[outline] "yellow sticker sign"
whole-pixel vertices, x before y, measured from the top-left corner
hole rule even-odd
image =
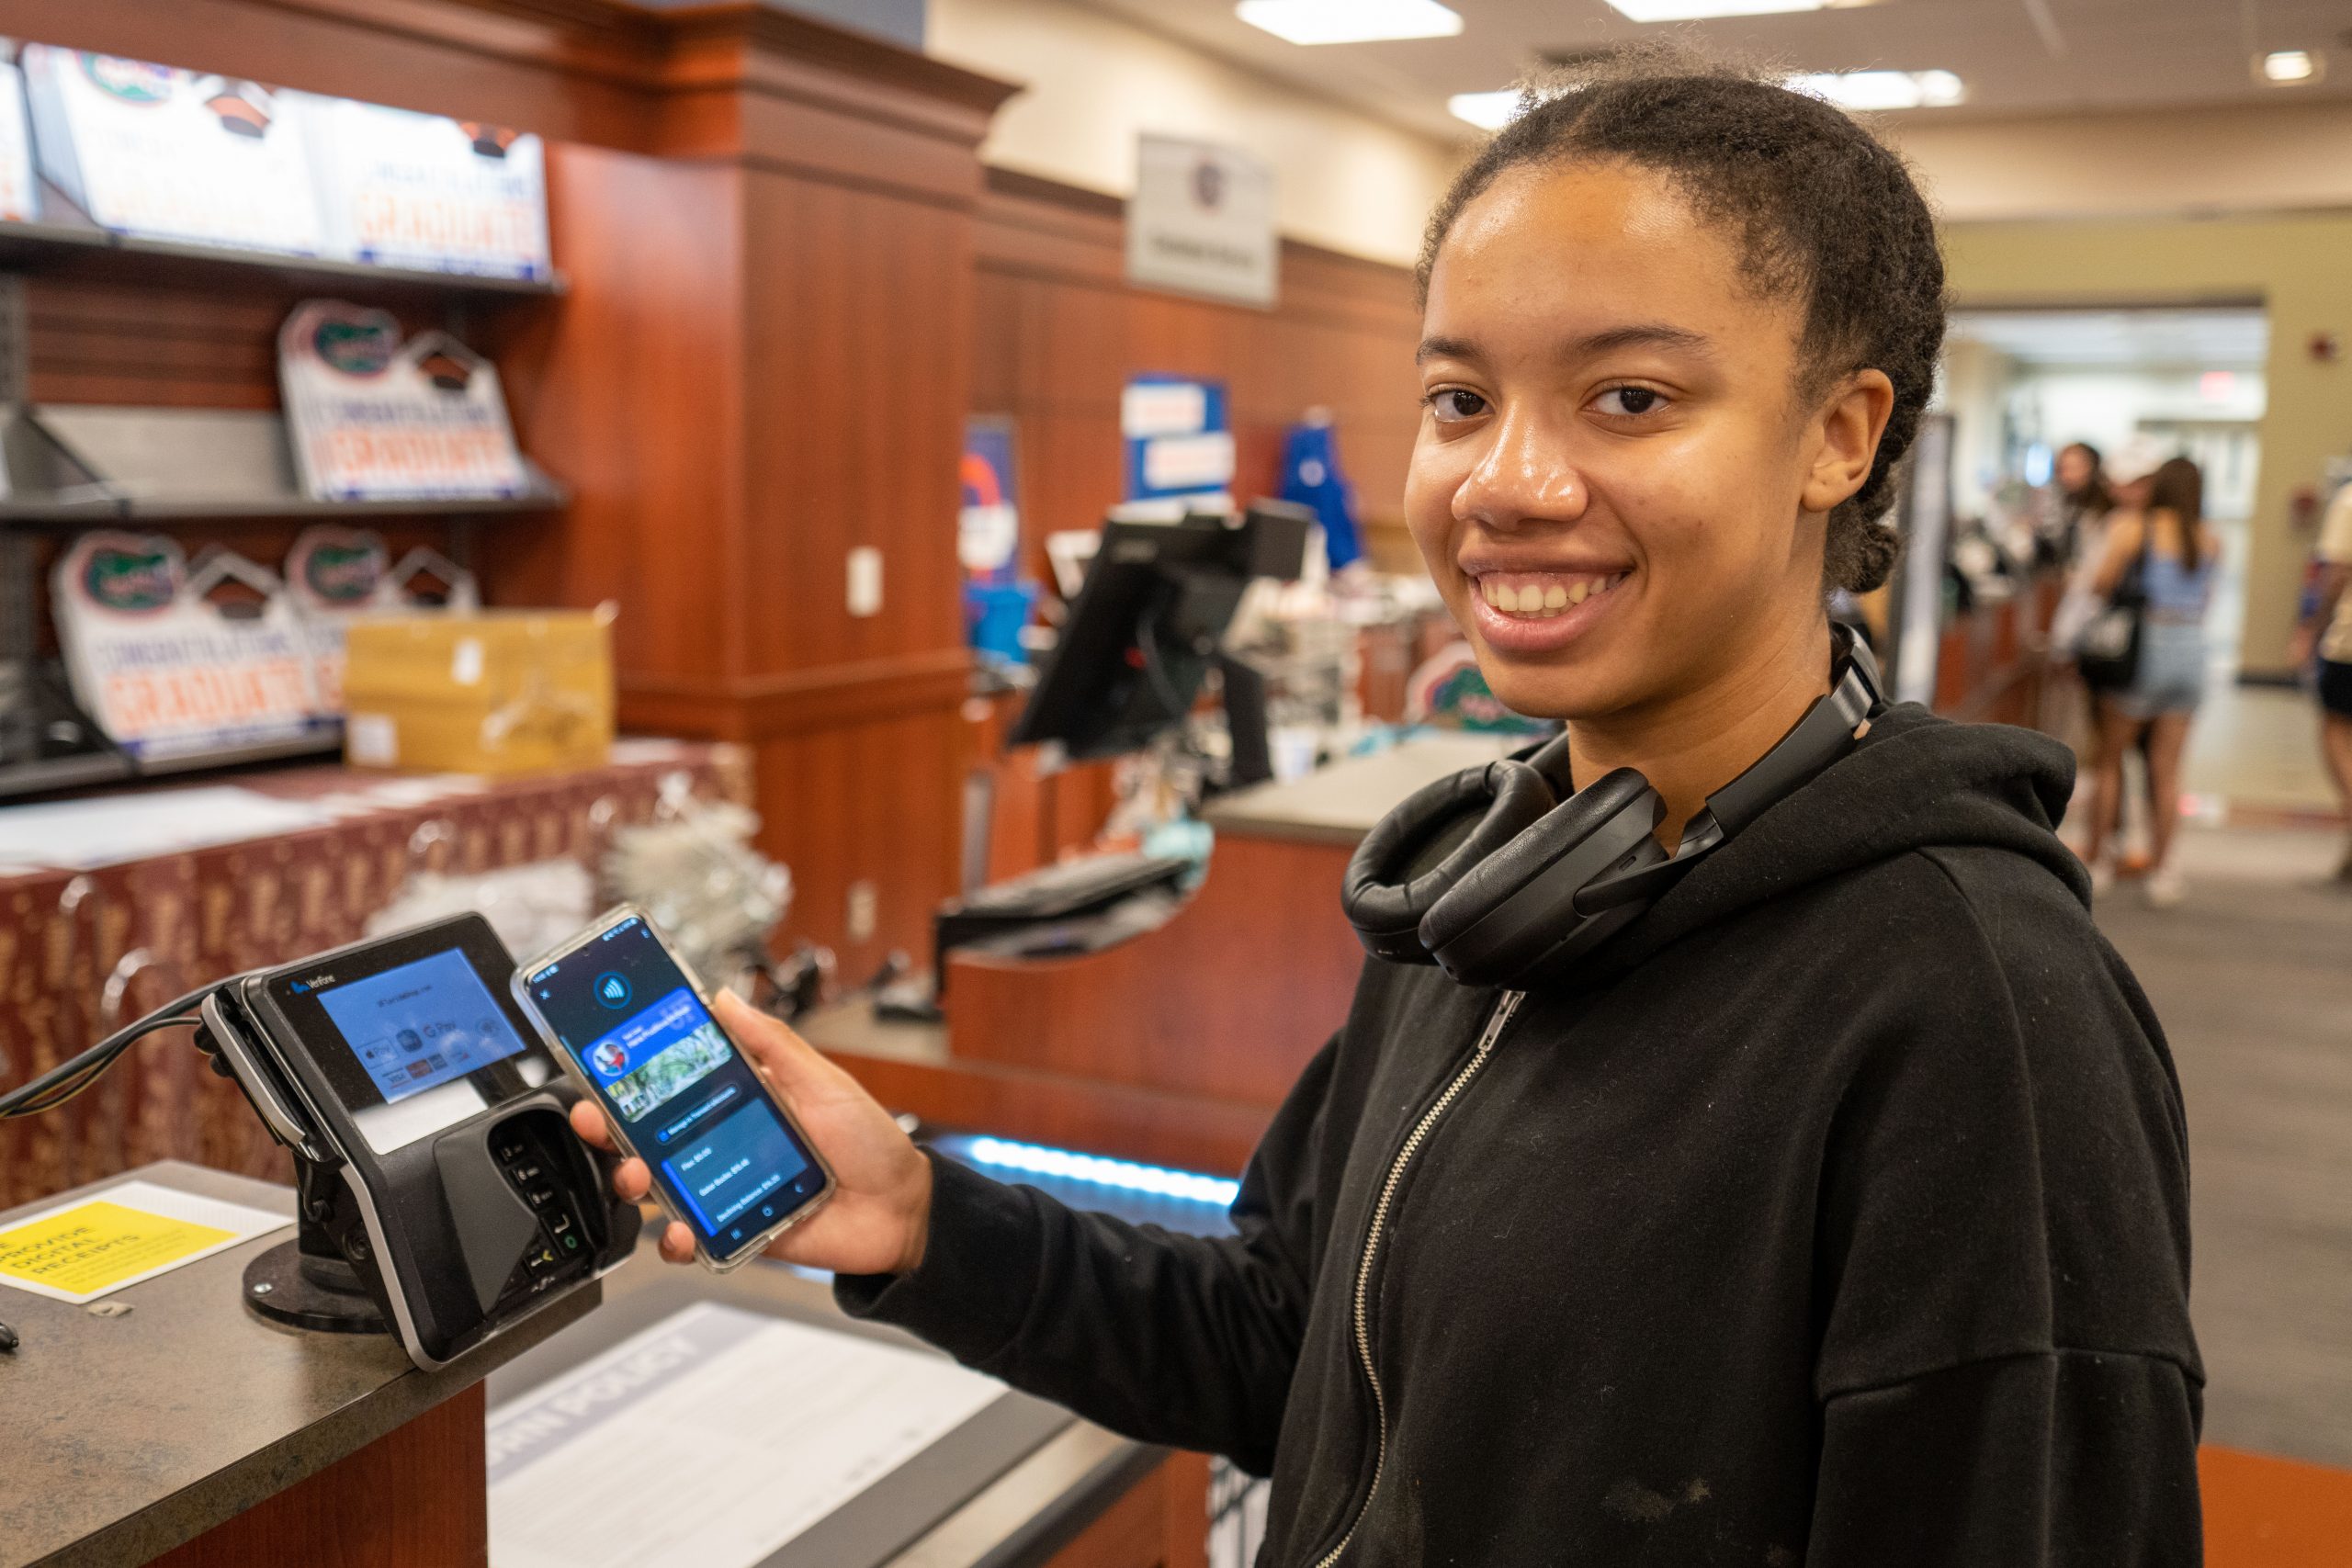
[[[233,1239],[235,1233],[132,1209],[103,1201],[94,1201],[0,1235],[0,1275],[46,1286],[76,1296],[96,1294],[197,1252]]]

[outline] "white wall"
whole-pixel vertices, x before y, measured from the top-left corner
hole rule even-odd
[[[1462,152],[1240,68],[1109,16],[1056,0],[931,0],[926,50],[941,59],[1028,85],[999,112],[981,156],[994,164],[1103,192],[1125,196],[1133,187],[1135,136],[1141,130],[1191,136],[1244,149],[1270,162],[1275,170],[1278,229],[1285,236],[1379,261],[1408,265],[1416,257],[1423,223],[1462,155]]]
[[[2352,103],[2319,101],[2307,104],[2091,114],[2013,120],[1940,119],[1923,112],[1877,127],[1912,162],[1946,221],[2032,218],[2127,217],[2317,209],[2352,206]]]
[[[2038,435],[2054,447],[2080,439],[2111,453],[2145,423],[2258,422],[2265,410],[2265,378],[2259,370],[2233,371],[2233,384],[2227,397],[2208,398],[2201,392],[2198,370],[2156,371],[2025,367],[2010,379],[2009,407],[2022,434]]]

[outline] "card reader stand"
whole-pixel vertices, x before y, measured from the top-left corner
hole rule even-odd
[[[245,1302],[259,1315],[297,1327],[319,1332],[372,1334],[389,1333],[390,1325],[369,1297],[366,1285],[336,1243],[336,1235],[352,1234],[348,1226],[332,1226],[325,1216],[339,1193],[348,1204],[348,1192],[318,1166],[298,1156],[296,1160],[298,1215],[296,1238],[263,1251],[246,1268],[243,1279]]]
[[[591,1223],[566,1194],[578,1145],[565,1134],[560,1111],[539,1105],[487,1123],[460,1127],[437,1141],[434,1153],[470,1287],[480,1310],[487,1314],[588,1272],[597,1248],[589,1236]],[[244,1270],[245,1299],[254,1311],[275,1321],[320,1332],[383,1333],[390,1330],[355,1264],[370,1262],[371,1247],[346,1185],[297,1156],[298,1226],[296,1238],[263,1252]]]

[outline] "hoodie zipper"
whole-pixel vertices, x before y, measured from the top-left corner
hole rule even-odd
[[[1374,1397],[1376,1423],[1375,1466],[1372,1481],[1355,1516],[1339,1542],[1315,1564],[1315,1568],[1333,1568],[1351,1543],[1373,1501],[1385,1471],[1386,1437],[1385,1393],[1374,1359],[1368,1323],[1368,1300],[1371,1279],[1389,1212],[1406,1169],[1440,1119],[1486,1064],[1501,1034],[1523,998],[1523,992],[1504,992],[1480,1036],[1474,1054],[1414,1126],[1390,1165],[1367,1230],[1359,1262],[1352,1303],[1352,1334],[1358,1359]]]

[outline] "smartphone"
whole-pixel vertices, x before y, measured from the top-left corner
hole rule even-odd
[[[696,979],[640,910],[626,905],[608,911],[584,932],[515,971],[512,984],[516,999],[548,1042],[564,1068],[603,1109],[623,1149],[645,1160],[662,1203],[695,1234],[698,1258],[722,1273],[759,1255],[778,1235],[814,1213],[833,1191],[832,1174],[788,1111],[712,1015]]]

